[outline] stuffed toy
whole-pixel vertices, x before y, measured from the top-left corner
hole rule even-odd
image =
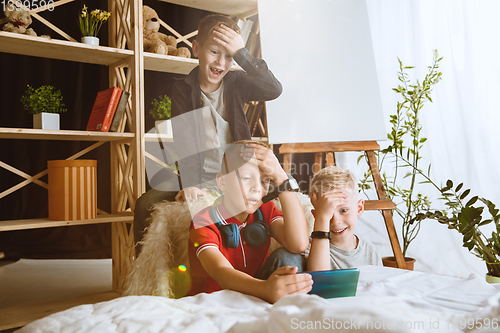
[[[159,31],[160,26],[159,17],[155,10],[150,7],[145,5],[143,8],[143,39],[144,51],[147,52],[190,58],[192,53],[185,47],[177,48],[177,41],[175,37],[164,34]]]
[[[3,26],[3,31],[11,32],[33,36],[37,36],[36,32],[32,28],[28,28],[31,23],[32,23],[32,19],[29,10],[22,6],[19,1],[9,1],[7,5],[5,6],[4,13],[8,23]],[[40,37],[50,39],[50,36],[44,35]]]
[[[31,28],[27,27],[32,23],[32,19],[30,14],[28,10],[23,7],[17,2],[15,3],[10,1],[5,7],[4,12],[6,18],[8,22],[3,26],[3,30],[8,32],[12,32],[16,33],[29,35],[33,36],[37,36],[36,32]]]

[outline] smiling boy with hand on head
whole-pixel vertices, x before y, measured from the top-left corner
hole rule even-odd
[[[246,48],[238,25],[227,16],[216,14],[205,17],[199,22],[197,39],[193,42],[193,55],[199,59],[199,65],[183,80],[176,81],[172,94],[172,114],[174,129],[174,141],[187,145],[187,149],[193,151],[193,156],[179,161],[180,174],[184,188],[174,198],[179,201],[193,201],[199,196],[206,196],[206,191],[200,189],[220,171],[220,162],[226,146],[235,141],[251,139],[248,123],[244,111],[245,104],[250,101],[267,101],[277,98],[282,92],[282,85],[274,76],[263,59],[253,57]],[[211,112],[203,112],[203,118],[198,121],[183,122],[182,117],[175,117],[203,107],[207,107]],[[245,70],[230,71],[235,61]],[[210,124],[215,125],[215,131],[210,131]],[[193,137],[204,136],[198,140]],[[200,131],[200,127],[205,129]]]
[[[311,243],[306,251],[307,261],[307,270],[312,271],[353,268],[363,265],[382,265],[382,261],[375,246],[371,243],[358,237],[354,233],[358,217],[364,213],[364,200],[359,199],[355,177],[350,171],[334,166],[321,169],[311,180],[309,193],[314,210],[312,212],[315,218],[314,228],[311,237]]]
[[[302,266],[300,252],[304,251],[308,243],[306,220],[300,203],[296,194],[288,190],[278,193],[282,208],[282,214],[271,201],[263,204],[262,199],[268,193],[270,180],[274,181],[277,188],[285,188],[289,180],[272,151],[264,145],[244,141],[232,145],[227,149],[223,159],[222,172],[217,177],[217,183],[223,194],[220,201],[198,213],[191,222],[188,246],[192,286],[188,296],[203,292],[211,293],[223,289],[228,289],[255,296],[272,303],[289,294],[306,293],[311,290],[312,281],[310,274],[297,274],[298,266]],[[270,237],[274,238],[287,250],[292,262],[298,258],[299,262],[295,267],[288,265],[277,268],[268,263],[275,259],[275,253],[284,253],[279,249],[274,251],[269,258]],[[270,265],[275,272],[268,271]]]

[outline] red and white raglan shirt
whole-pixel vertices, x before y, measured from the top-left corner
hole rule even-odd
[[[206,272],[198,258],[199,254],[203,251],[209,248],[214,248],[219,250],[222,254],[231,264],[236,269],[252,276],[256,275],[262,267],[269,254],[270,238],[269,234],[265,243],[257,247],[253,247],[245,243],[241,235],[238,247],[234,248],[227,248],[216,225],[216,221],[212,221],[209,213],[213,206],[209,206],[196,214],[191,222],[189,235],[188,248],[191,282],[191,288],[187,295],[191,296],[202,292],[211,293],[222,289],[216,281]],[[222,203],[216,207],[215,212],[223,225],[231,223],[237,224],[241,234],[242,229],[247,225],[254,222],[254,214],[250,215],[245,223],[240,222],[235,218],[224,219],[223,216],[231,216]],[[263,222],[269,226],[275,221],[284,218],[282,214],[275,206],[273,202],[268,202],[260,207],[263,217]]]

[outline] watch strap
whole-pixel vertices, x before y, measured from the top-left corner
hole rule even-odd
[[[287,191],[293,192],[297,192],[300,190],[296,181],[292,176],[290,179],[290,177],[287,179],[279,186],[277,188],[278,193],[286,192]]]
[[[331,240],[331,234],[330,232],[318,231],[313,231],[311,234],[311,238],[322,239],[327,239]]]
[[[264,196],[262,200],[264,204],[274,199],[279,196],[280,193],[287,191],[292,191],[296,192],[300,191],[298,185],[295,190],[290,186],[290,182],[291,180],[296,183],[297,183],[295,179],[289,174],[287,172],[287,175],[288,179],[287,179],[281,184],[273,189],[273,191]]]

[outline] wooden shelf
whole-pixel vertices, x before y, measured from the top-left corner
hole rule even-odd
[[[198,59],[190,58],[185,58],[173,56],[163,55],[148,52],[144,52],[144,68],[147,70],[163,72],[178,74],[189,74],[191,70],[198,66]],[[242,70],[242,68],[235,63],[230,70]]]
[[[188,7],[204,10],[212,12],[220,13],[232,16],[246,17],[252,14],[257,13],[257,0],[212,0],[208,1],[204,0],[162,0],[162,1]]]
[[[101,46],[93,46],[81,43],[55,39],[49,40],[44,38],[6,32],[0,32],[0,52],[54,59],[71,61],[109,66],[119,64],[127,65],[129,60],[133,58],[133,51]]]
[[[55,227],[82,225],[116,222],[133,222],[133,215],[117,214],[111,214],[107,215],[101,215],[94,219],[79,220],[61,221],[57,221],[49,220],[48,218],[44,219],[34,219],[14,220],[10,220],[0,221],[0,232],[5,231],[22,230]]]
[[[198,60],[191,58],[186,58],[164,55],[156,54],[154,53],[144,52],[144,68],[147,70],[172,73],[179,74],[187,74],[194,68],[198,65]]]
[[[95,131],[58,130],[45,130],[37,129],[15,128],[0,128],[0,139],[22,139],[45,140],[54,140],[77,141],[118,141],[126,139],[128,140],[134,138],[134,133],[99,132]]]
[[[94,304],[100,302],[108,301],[117,298],[121,296],[121,294],[115,291],[106,292],[74,298],[46,303],[20,306],[10,308],[0,309],[0,330],[5,330],[20,327],[28,324],[31,322],[49,315],[58,312],[80,305],[87,304]]]
[[[146,142],[158,142],[158,140],[161,140],[161,142],[173,142],[173,136],[171,135],[163,134],[159,135],[154,133],[146,133],[144,136]]]

